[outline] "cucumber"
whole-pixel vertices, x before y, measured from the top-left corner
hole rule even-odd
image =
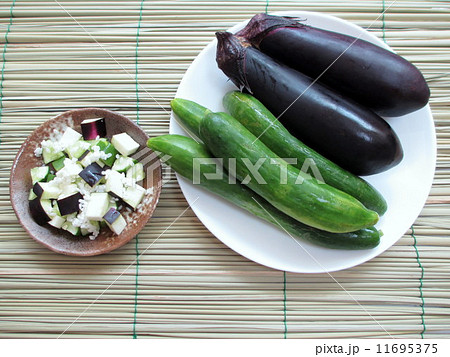
[[[246,181],[247,186],[280,210],[303,223],[322,230],[338,233],[349,232],[374,225],[379,219],[377,212],[368,209],[360,202],[353,197],[306,174],[294,167],[289,165],[269,149],[241,124],[227,113],[209,113],[202,120],[200,126],[200,133],[203,140],[215,157],[222,158],[225,166],[229,170],[229,163],[234,159],[236,177],[241,181]],[[260,166],[255,174],[249,168],[250,164]]]
[[[57,172],[63,168],[64,166],[64,161],[66,158],[67,157],[63,156],[58,159],[50,163],[50,164],[55,172]]]
[[[200,134],[199,129],[202,118],[207,114],[211,112],[210,110],[192,101],[184,99],[178,98],[174,98],[170,104],[172,109],[177,116],[180,120],[181,124],[190,132],[200,138]]]
[[[50,172],[50,170],[48,166],[42,166],[40,167],[35,167],[30,170],[32,181],[33,186],[36,182],[38,182],[45,181]]]
[[[125,172],[130,168],[137,162],[136,160],[129,157],[121,156],[119,156],[115,161],[111,169],[120,172]]]
[[[144,178],[145,180],[145,173],[144,169],[143,164],[138,162],[133,166],[128,169],[126,173],[126,177],[133,180],[134,182],[138,182],[143,180]]]
[[[369,209],[376,211],[380,215],[384,214],[387,209],[387,203],[380,193],[372,186],[367,182],[359,177],[345,170],[307,146],[289,133],[289,132],[265,106],[253,96],[238,91],[234,91],[226,94],[223,100],[223,104],[226,110],[270,149],[276,154],[283,158],[294,158],[298,161],[294,166],[301,170],[306,158],[312,159],[322,176],[325,183],[349,194],[357,199]]]
[[[205,161],[200,167],[199,185],[204,188],[243,209],[287,232],[294,237],[325,247],[335,249],[347,249],[351,250],[362,249],[368,249],[378,246],[380,239],[380,232],[373,227],[363,229],[349,233],[330,233],[307,226],[284,214],[249,189],[239,183],[231,184],[228,176],[225,172],[220,180],[208,180],[204,174],[216,173],[216,164],[206,146],[190,138],[178,135],[165,135],[149,139],[147,145],[161,156],[171,156],[166,163],[176,172],[190,181],[193,182],[194,157]]]

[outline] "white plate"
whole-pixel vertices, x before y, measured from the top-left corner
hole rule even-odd
[[[404,158],[399,165],[383,173],[366,177],[386,198],[389,208],[376,226],[384,232],[379,246],[369,250],[351,251],[333,250],[320,247],[299,240],[295,240],[282,231],[178,176],[180,186],[188,202],[193,203],[192,209],[207,228],[219,239],[230,248],[249,259],[269,267],[292,272],[307,273],[330,272],[349,268],[367,261],[383,252],[397,242],[413,223],[420,213],[428,195],[434,174],[436,155],[436,143],[434,125],[430,109],[428,105],[419,111],[400,117],[387,119],[400,138],[404,152]],[[195,59],[185,74],[178,89],[176,97],[193,100],[215,111],[223,111],[222,98],[226,92],[237,89],[218,68],[215,61],[216,47],[215,39]],[[318,27],[358,37],[389,49],[381,40],[356,25],[334,17],[318,13],[293,11],[273,14],[295,16],[306,19],[306,23]],[[170,123],[170,133],[187,135],[172,116]],[[233,26],[230,31],[235,32],[245,26],[246,22]]]

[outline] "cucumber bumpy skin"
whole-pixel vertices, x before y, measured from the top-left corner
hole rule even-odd
[[[369,209],[376,211],[379,215],[383,215],[387,209],[387,204],[384,198],[376,189],[363,179],[343,169],[336,164],[321,155],[290,134],[289,132],[271,112],[256,98],[248,94],[237,91],[233,91],[226,94],[223,99],[223,103],[226,110],[243,125],[276,154],[283,158],[293,158],[297,159],[297,163],[292,165],[301,169],[306,159],[312,159],[323,178],[324,182],[349,194],[357,199]]]
[[[217,168],[216,163],[200,165],[200,186],[245,210],[285,231],[291,236],[326,248],[351,250],[370,249],[376,247],[380,241],[380,233],[376,228],[371,227],[348,233],[331,233],[316,229],[303,224],[281,212],[249,189],[238,183],[230,185],[228,176],[225,172],[220,180],[207,180],[204,174],[215,173]],[[162,157],[166,155],[170,157],[166,162],[174,171],[192,182],[194,169],[193,162],[194,158],[209,160],[212,156],[205,146],[190,138],[178,135],[164,135],[149,139],[147,145]]]
[[[286,165],[286,162],[274,153],[241,124],[227,113],[209,113],[202,120],[200,126],[201,138],[215,157],[223,159],[224,165],[229,171],[230,158],[235,164],[236,176],[241,182],[249,177],[245,185],[283,212],[303,223],[322,230],[337,233],[349,232],[374,225],[378,221],[379,217],[375,211],[369,210],[360,202],[353,197],[306,174],[292,166]],[[259,177],[249,169],[249,164],[259,165],[258,171]],[[283,177],[287,179],[282,183]]]

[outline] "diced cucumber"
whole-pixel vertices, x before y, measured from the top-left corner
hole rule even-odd
[[[65,149],[65,152],[68,154],[69,158],[78,158],[85,153],[85,151],[89,149],[90,145],[90,144],[83,140],[79,140],[73,144]]]
[[[97,146],[101,149],[99,150],[103,150],[110,144],[109,141],[105,138],[99,138],[101,139],[93,140],[91,144],[91,150],[93,146]]]
[[[55,172],[57,172],[63,168],[64,166],[64,161],[66,157],[64,156],[63,156],[58,159],[51,162],[51,166],[52,166]]]
[[[127,205],[134,210],[136,210],[137,206],[140,204],[145,194],[145,189],[137,184],[126,188],[124,195],[122,198],[126,205]]]
[[[37,198],[37,196],[34,192],[33,189],[31,189],[29,194],[29,198],[27,199],[32,200],[36,198]]]
[[[92,193],[88,204],[85,213],[86,216],[89,220],[100,221],[102,220],[104,215],[108,209],[109,205],[109,195],[106,193]]]
[[[60,145],[64,148],[67,148],[74,144],[79,140],[81,139],[82,135],[73,129],[69,127],[68,126],[63,135],[60,139],[59,141]]]
[[[30,169],[32,181],[33,186],[36,182],[44,181],[46,180],[48,173],[49,175],[50,170],[48,166],[44,166],[40,167],[37,167]]]
[[[112,170],[120,172],[125,172],[135,164],[138,161],[129,157],[122,156],[118,156],[120,157],[116,159],[113,166],[112,165]]]
[[[118,151],[124,156],[128,156],[134,153],[138,150],[140,145],[126,133],[125,132],[123,133],[117,134],[112,137],[111,142]]]
[[[138,162],[133,166],[128,169],[126,173],[126,177],[133,180],[133,182],[137,182],[141,181],[145,179],[145,174],[143,164]]]
[[[54,227],[57,228],[62,228],[62,227],[66,222],[65,218],[61,217],[62,216],[55,215],[48,223]]]
[[[45,147],[43,143],[42,156],[45,164],[47,164],[60,158],[65,156],[60,145],[49,140],[47,140],[45,145]]]
[[[57,200],[54,200],[52,204],[53,208],[53,213],[54,211],[55,215],[61,216],[61,214],[59,210],[58,203],[57,205]]]
[[[107,154],[112,154],[107,158],[109,159],[101,159],[102,162],[106,165],[110,167],[112,167],[116,159],[116,155],[120,154],[119,153],[113,144],[108,144],[102,151],[106,153]]]
[[[53,180],[56,176],[54,174],[50,173],[49,173],[46,178],[46,182],[49,182]]]
[[[81,226],[80,231],[81,235],[84,236],[90,235],[89,229],[88,231],[86,228],[82,228]]]
[[[67,221],[62,225],[62,227],[61,228],[71,233],[71,234],[75,236],[79,236],[81,233],[80,227],[75,227],[71,222]]]

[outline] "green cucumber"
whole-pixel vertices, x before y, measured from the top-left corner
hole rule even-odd
[[[55,172],[57,172],[63,168],[64,166],[64,160],[67,158],[64,156],[56,160],[50,163],[50,164]]]
[[[281,212],[249,189],[239,183],[231,184],[228,175],[224,173],[221,179],[209,180],[204,175],[215,173],[217,168],[216,163],[212,158],[205,145],[201,144],[190,138],[178,135],[164,135],[149,139],[147,145],[162,157],[166,155],[170,157],[166,162],[173,170],[190,181],[193,182],[194,158],[204,161],[200,168],[199,182],[200,186],[245,210],[285,231],[291,236],[305,240],[317,245],[335,249],[369,249],[377,246],[380,241],[380,232],[373,227],[363,229],[349,233],[331,233],[316,229],[303,224]]]
[[[107,154],[111,154],[108,159],[100,159],[101,162],[110,167],[112,167],[116,159],[116,155],[120,154],[112,144],[109,144],[103,149],[100,150],[103,151]]]
[[[376,189],[363,179],[345,170],[307,146],[289,133],[288,131],[277,119],[259,100],[248,94],[237,91],[233,91],[226,94],[223,99],[223,105],[228,112],[278,156],[285,158],[296,159],[297,163],[292,165],[301,170],[306,159],[311,159],[323,178],[324,182],[349,194],[357,199],[369,209],[376,211],[380,215],[384,214],[387,209],[387,204],[384,198]]]
[[[190,132],[200,138],[199,128],[202,118],[207,114],[211,112],[210,110],[192,101],[184,99],[178,98],[174,98],[170,104],[172,109],[176,115],[180,120],[181,124]]]
[[[223,159],[224,165],[229,171],[231,162],[234,162],[235,169],[232,175],[245,182],[247,186],[280,210],[303,223],[322,230],[338,233],[349,232],[374,225],[379,219],[377,212],[368,209],[360,202],[350,195],[320,181],[290,165],[274,153],[241,124],[227,113],[209,113],[202,120],[200,126],[200,132],[202,139],[214,156]],[[258,170],[250,170],[249,165],[258,165]]]
[[[42,166],[40,167],[35,167],[30,170],[32,181],[33,186],[36,182],[38,182],[45,181],[50,173],[50,168],[47,166]]]

